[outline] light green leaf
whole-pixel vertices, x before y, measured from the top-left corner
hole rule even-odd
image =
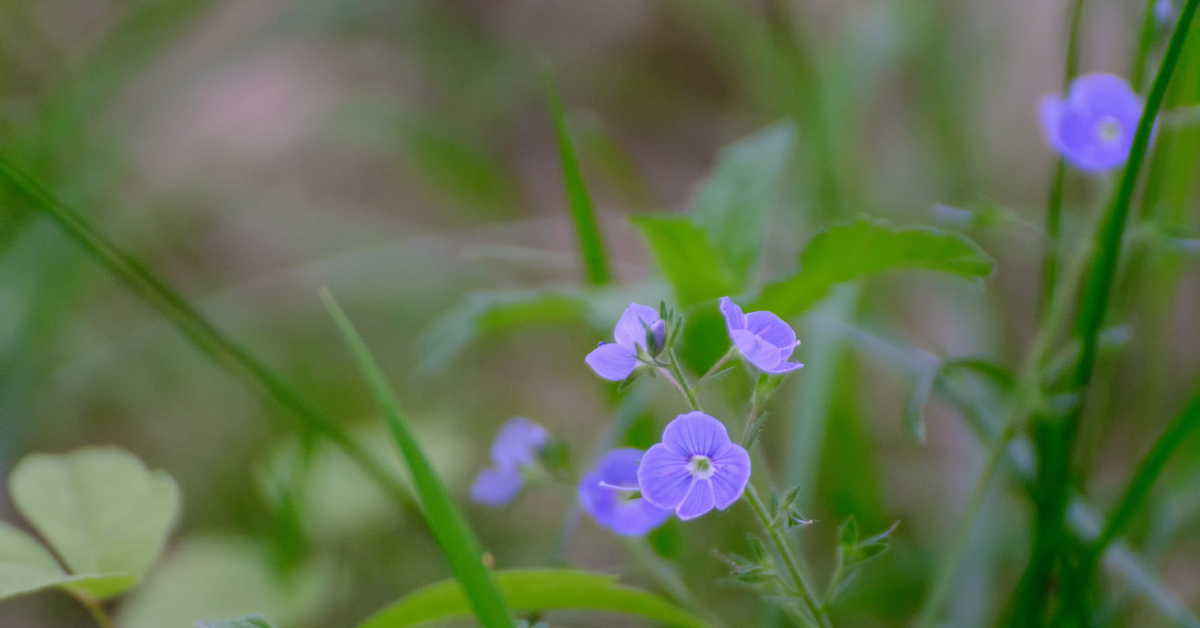
[[[654,254],[660,268],[674,289],[679,304],[684,307],[708,300],[736,293],[733,282],[725,268],[719,262],[719,254],[709,241],[705,231],[691,222],[687,217],[675,215],[639,215],[631,218],[631,222],[641,230]]]
[[[544,569],[540,570],[509,570],[495,572],[495,578],[507,602],[517,612],[564,610],[586,610],[618,613],[637,616],[684,628],[708,628],[704,621],[652,594],[638,589],[617,584],[616,576],[571,570]],[[368,619],[358,628],[405,628],[437,620],[469,616],[471,611],[460,585],[455,580],[446,580],[415,591]]]
[[[68,578],[56,561],[43,546],[24,532],[0,521],[0,599],[34,591],[59,584]]]
[[[138,458],[120,449],[91,447],[60,455],[34,454],[23,459],[11,473],[9,487],[15,506],[57,552],[72,573],[89,577],[75,580],[70,587],[102,598],[117,594],[131,586],[156,560],[179,511],[179,492],[174,480],[163,471],[148,471]]]
[[[519,327],[581,321],[590,308],[580,293],[569,289],[539,289],[535,290],[516,290],[476,293],[467,296],[454,308],[440,317],[421,339],[423,358],[421,369],[427,372],[436,372],[450,365],[468,345],[484,336]]]
[[[199,621],[195,622],[196,628],[275,628],[264,616],[256,614],[225,621]]]
[[[818,234],[801,253],[799,273],[768,285],[759,298],[748,310],[769,310],[784,318],[789,318],[805,311],[826,296],[833,285],[884,271],[903,268],[936,270],[974,279],[989,276],[995,265],[993,260],[973,241],[959,234],[927,226],[895,227],[884,221],[862,219],[851,223],[834,226]]]
[[[738,287],[743,287],[759,258],[766,226],[792,153],[796,135],[794,126],[789,120],[763,130],[722,150],[713,173],[701,186],[691,210],[692,221],[705,231],[723,266]]]
[[[169,555],[161,567],[121,605],[116,624],[122,628],[192,628],[197,618],[238,617],[261,611],[283,626],[305,625],[326,607],[337,590],[333,564],[314,562],[281,576],[273,566],[269,554],[260,546],[248,539],[231,536],[188,539]]]

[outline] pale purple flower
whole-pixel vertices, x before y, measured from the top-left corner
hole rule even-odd
[[[743,494],[751,473],[751,462],[747,450],[730,440],[725,426],[713,417],[697,411],[678,416],[665,428],[662,442],[651,447],[643,456],[637,475],[643,498],[653,506],[675,510],[680,519],[686,520],[698,517],[714,508],[725,509]]]
[[[1065,100],[1056,95],[1045,96],[1039,106],[1042,126],[1050,145],[1071,165],[1081,170],[1092,173],[1103,172],[1120,166],[1127,160],[1144,104],[1125,79],[1115,75],[1103,73],[1094,73],[1081,76],[1072,81],[1068,95]]]
[[[646,326],[650,327],[655,337],[655,342],[659,342],[660,335],[665,339],[665,324],[659,325],[661,321],[658,311],[654,308],[633,303],[625,311],[617,323],[614,332],[615,343],[604,343],[587,355],[585,361],[600,377],[612,381],[623,381],[638,367],[637,346],[645,348],[646,336]]]
[[[644,452],[633,448],[622,448],[610,451],[602,457],[593,471],[583,476],[578,487],[578,496],[581,506],[598,524],[624,536],[643,536],[666,521],[673,512],[669,509],[656,507],[643,498],[629,498],[639,489],[638,478],[638,468]]]
[[[516,497],[523,485],[522,468],[535,465],[539,451],[546,445],[549,435],[545,428],[525,418],[515,417],[506,422],[499,431],[491,448],[491,457],[495,466],[481,471],[472,485],[470,491],[472,500],[485,505],[497,507],[505,505]]]
[[[802,367],[802,364],[787,361],[799,343],[792,328],[778,316],[770,312],[761,311],[744,314],[741,308],[726,296],[720,300],[720,309],[726,321],[727,328],[734,345],[743,356],[762,371],[774,374],[786,373]]]

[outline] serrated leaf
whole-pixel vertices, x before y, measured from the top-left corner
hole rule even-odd
[[[157,559],[178,513],[179,491],[173,479],[163,471],[149,471],[139,459],[122,449],[88,447],[63,455],[35,454],[24,458],[11,473],[9,487],[15,506],[56,551],[72,574],[87,577],[75,579],[68,586],[104,599],[130,587]]]
[[[504,597],[514,611],[521,612],[567,610],[585,610],[617,613],[636,616],[683,628],[708,628],[704,621],[651,593],[616,583],[616,576],[571,570],[544,569],[540,570],[512,570],[498,571],[494,574]],[[471,611],[461,587],[456,580],[445,580],[412,593],[360,624],[359,628],[405,628],[439,620],[469,616]]]
[[[692,223],[704,230],[723,267],[737,287],[744,287],[760,256],[765,229],[793,150],[796,135],[794,125],[789,121],[770,127],[725,148],[720,152],[714,172],[701,185],[691,210]]]
[[[895,227],[885,221],[861,219],[851,223],[836,225],[820,233],[812,239],[800,256],[800,270],[793,276],[767,285],[758,300],[746,310],[768,310],[786,319],[805,311],[826,296],[834,285],[866,276],[895,269],[924,269],[945,272],[972,279],[989,276],[994,268],[994,261],[974,242],[962,235],[928,226]]]
[[[709,241],[706,231],[692,223],[687,217],[676,215],[640,215],[630,218],[631,222],[641,230],[662,272],[674,289],[677,301],[682,307],[736,293],[735,286],[727,271],[719,262],[719,254]]]
[[[242,617],[231,620],[217,621],[195,621],[196,628],[276,628],[262,615],[257,614]]]

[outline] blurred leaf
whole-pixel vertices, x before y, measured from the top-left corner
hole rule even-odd
[[[412,476],[414,486],[423,506],[426,521],[453,572],[465,591],[477,618],[485,628],[511,628],[513,619],[490,573],[484,566],[479,542],[408,428],[410,422],[401,409],[384,374],[350,320],[327,289],[322,289],[321,297],[364,375],[374,396],[382,409],[395,441]]]
[[[285,574],[276,573],[266,552],[251,540],[240,537],[203,537],[187,539],[170,554],[159,569],[121,605],[116,624],[123,628],[190,628],[198,617],[238,617],[261,611],[276,620],[281,626],[310,625],[313,617],[326,607],[337,590],[333,566],[325,563],[311,563]]]
[[[502,291],[470,294],[451,310],[440,316],[438,320],[424,335],[420,341],[424,358],[420,368],[426,372],[436,372],[449,366],[467,346],[485,336],[524,326],[540,326],[564,322],[575,322],[584,319],[590,307],[580,293],[567,289],[539,289]]]
[[[37,541],[22,531],[0,521],[0,599],[34,591],[56,585],[68,578],[51,554]]]
[[[662,622],[672,626],[702,628],[708,626],[704,621],[650,593],[634,588],[616,584],[616,576],[578,571],[545,569],[541,570],[508,570],[496,572],[495,576],[507,601],[518,612],[565,610],[590,610],[628,614]],[[359,628],[405,628],[436,620],[469,616],[470,610],[460,585],[455,580],[446,580],[421,589],[409,595],[360,624]]]
[[[23,459],[11,473],[9,485],[15,506],[46,539],[73,573],[83,575],[97,574],[105,577],[80,580],[70,584],[69,588],[81,590],[101,598],[117,594],[132,585],[157,559],[179,511],[179,492],[174,480],[164,471],[148,471],[142,462],[130,453],[114,448],[84,448],[65,455],[34,454]]]
[[[547,95],[554,123],[567,199],[575,224],[589,283],[602,286],[610,281],[609,264],[601,232],[596,217],[596,213],[580,169],[557,88],[548,72],[545,77]]]
[[[199,621],[195,622],[196,628],[276,628],[263,615],[250,615],[243,617],[226,621]]]
[[[673,287],[680,306],[684,307],[735,293],[734,283],[719,262],[719,254],[709,241],[705,231],[691,222],[687,217],[675,215],[638,215],[630,218],[631,222],[642,231],[661,270]]]
[[[839,545],[843,548],[852,548],[858,543],[859,537],[859,532],[857,520],[854,516],[850,516],[843,524],[839,532]]]
[[[793,151],[796,133],[794,125],[788,120],[761,131],[721,150],[714,172],[702,183],[690,212],[693,223],[705,231],[722,267],[727,271],[735,286],[743,289],[761,254],[765,229]],[[722,297],[739,290],[716,295]]]
[[[402,133],[410,155],[421,172],[423,180],[458,199],[479,206],[505,211],[516,205],[519,194],[513,182],[515,178],[501,160],[460,137],[451,129],[441,127],[432,120],[421,119],[402,125]]]
[[[907,402],[902,420],[902,427],[905,434],[917,442],[924,443],[926,439],[926,430],[923,415],[924,408],[936,382],[940,363],[935,363],[932,368],[922,369],[916,376],[911,393]]]
[[[800,256],[800,271],[793,276],[767,285],[759,299],[746,310],[769,310],[784,318],[789,318],[805,311],[827,295],[832,286],[871,274],[902,268],[918,268],[947,272],[974,279],[988,276],[994,268],[994,262],[979,246],[965,236],[931,227],[894,227],[884,221],[863,219],[832,227],[815,236]]]

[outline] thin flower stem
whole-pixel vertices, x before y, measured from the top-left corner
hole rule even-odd
[[[775,526],[755,488],[749,484],[744,494],[782,559],[792,581],[794,589],[808,611],[816,621],[819,626],[826,627],[831,626],[830,622],[826,613],[817,603],[809,585],[801,573],[796,559],[786,541]]]
[[[694,383],[697,388],[711,377],[718,373],[723,366],[735,355],[736,347],[731,346],[731,348],[703,375]]]
[[[667,353],[669,361],[669,367],[677,386],[686,398],[693,411],[701,411],[701,407],[696,398],[692,387],[688,382],[680,366],[677,358],[673,349],[669,349]]]
[[[96,623],[102,628],[114,628],[114,624],[108,616],[101,603],[98,599],[89,596],[79,595],[74,595],[75,599],[85,608]]]

